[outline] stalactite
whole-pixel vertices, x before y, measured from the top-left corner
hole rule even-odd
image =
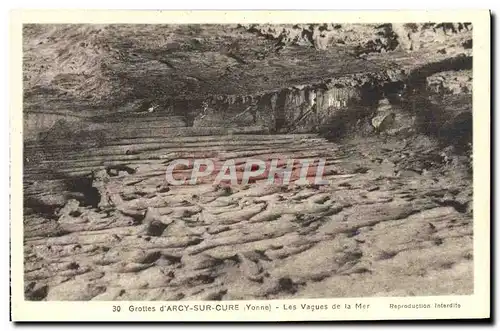
[[[272,130],[283,131],[290,130],[299,125],[301,130],[311,129],[320,124],[340,111],[347,110],[351,103],[357,102],[361,97],[361,92],[371,88],[376,88],[376,78],[371,79],[363,85],[356,85],[357,81],[355,77],[350,80],[345,78],[333,79],[320,83],[310,84],[299,84],[277,91],[265,92],[253,95],[214,95],[204,101],[209,103],[211,113],[203,118],[211,119],[212,123],[220,123],[220,125],[226,125],[224,121],[233,117],[251,106],[248,115],[237,117],[239,124],[229,123],[227,125],[256,125],[257,121],[260,125],[269,126]],[[181,110],[176,105],[175,112],[196,112],[200,106],[193,100]]]
[[[271,97],[270,98],[270,103],[272,111],[275,113],[276,109],[277,100],[278,98],[278,94],[276,93],[272,93]]]

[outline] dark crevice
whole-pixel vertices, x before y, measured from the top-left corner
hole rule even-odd
[[[420,91],[425,89],[426,83],[426,78],[436,73],[447,71],[471,70],[473,61],[471,56],[458,56],[457,57],[451,58],[436,62],[433,62],[422,66],[410,74],[407,80],[409,90],[413,90]]]
[[[28,209],[32,211],[31,212],[39,215],[49,219],[56,219],[58,218],[56,214],[61,207],[60,205],[54,204],[48,204],[36,198],[32,197],[25,197],[24,202],[24,210]]]
[[[67,178],[65,181],[66,190],[70,192],[77,193],[81,193],[81,196],[75,195],[75,197],[79,197],[79,201],[82,206],[90,206],[97,209],[99,203],[101,200],[101,195],[97,188],[93,187],[93,179],[90,177],[76,177],[74,178]]]

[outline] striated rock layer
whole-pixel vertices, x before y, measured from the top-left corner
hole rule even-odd
[[[462,161],[451,154],[442,154],[428,139],[421,137],[406,141],[365,140],[339,145],[308,135],[254,135],[187,137],[164,139],[143,139],[140,144],[122,140],[122,145],[79,153],[68,153],[56,168],[77,174],[93,168],[94,174],[88,182],[57,179],[26,182],[25,192],[32,200],[25,211],[25,277],[27,298],[34,300],[203,300],[342,297],[365,296],[471,294],[473,289],[471,185]],[[266,185],[264,181],[224,188],[208,183],[196,185],[172,186],[165,182],[165,167],[172,158],[197,158],[225,159],[323,158],[327,160],[324,175],[330,185]],[[128,155],[120,146],[134,150]]]
[[[466,23],[402,24],[190,25],[27,25],[24,29],[24,195],[25,295],[28,300],[217,300],[471,294],[473,290],[472,211],[472,26]],[[213,185],[209,180],[195,185],[170,186],[165,177],[166,167],[178,158],[208,158],[218,163],[235,159],[240,179],[245,159],[326,159],[324,175],[328,185],[290,183],[269,185],[261,178],[244,185]],[[190,174],[192,165],[177,170],[177,175]]]

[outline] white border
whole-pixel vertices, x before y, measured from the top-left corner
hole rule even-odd
[[[421,310],[407,311],[405,315],[389,311],[381,307],[368,314],[344,314],[335,317],[331,312],[305,315],[297,312],[288,315],[270,316],[248,313],[236,314],[200,314],[196,316],[189,314],[177,314],[173,320],[245,320],[249,321],[302,320],[322,320],[341,319],[350,320],[371,319],[472,318],[489,316],[489,150],[490,70],[489,63],[490,44],[489,13],[485,11],[457,10],[436,11],[388,12],[372,11],[356,12],[294,11],[275,13],[263,12],[174,12],[116,11],[111,13],[107,11],[33,11],[13,12],[11,18],[11,79],[11,173],[13,185],[11,189],[12,225],[12,257],[13,261],[23,261],[22,236],[22,172],[20,155],[22,143],[22,112],[20,64],[20,22],[55,23],[59,22],[104,23],[174,23],[189,22],[193,23],[268,22],[274,23],[327,21],[342,22],[382,22],[468,21],[474,24],[474,53],[473,68],[474,94],[473,98],[474,120],[474,169],[482,169],[474,172],[474,235],[475,292],[473,296],[438,297],[438,301],[449,301],[460,302],[464,308],[456,311],[426,311],[423,315]],[[69,303],[49,302],[25,302],[22,283],[22,262],[12,264],[13,280],[13,320],[100,320],[104,321],[113,320],[110,310],[112,303],[102,302]],[[419,298],[379,298],[312,300],[296,300],[302,302],[315,302],[342,303],[359,301],[381,306],[388,303],[433,301],[432,297]],[[116,316],[116,320],[154,320],[165,321],[174,317],[157,314],[127,315]],[[290,300],[274,300],[279,304]],[[162,301],[149,304],[161,305]],[[125,307],[127,302],[119,302]]]

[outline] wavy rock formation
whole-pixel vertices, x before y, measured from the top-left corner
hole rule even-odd
[[[28,300],[216,300],[470,294],[473,290],[471,139],[472,129],[472,25],[465,23],[391,24],[326,24],[268,25],[32,25],[24,26],[24,179],[25,293]],[[330,184],[268,184],[260,178],[243,185],[222,186],[204,182],[194,185],[171,186],[165,179],[166,167],[178,158],[206,158],[219,162],[236,159],[240,178],[245,159],[326,159],[324,176]],[[193,165],[178,170],[178,174],[190,174]]]

